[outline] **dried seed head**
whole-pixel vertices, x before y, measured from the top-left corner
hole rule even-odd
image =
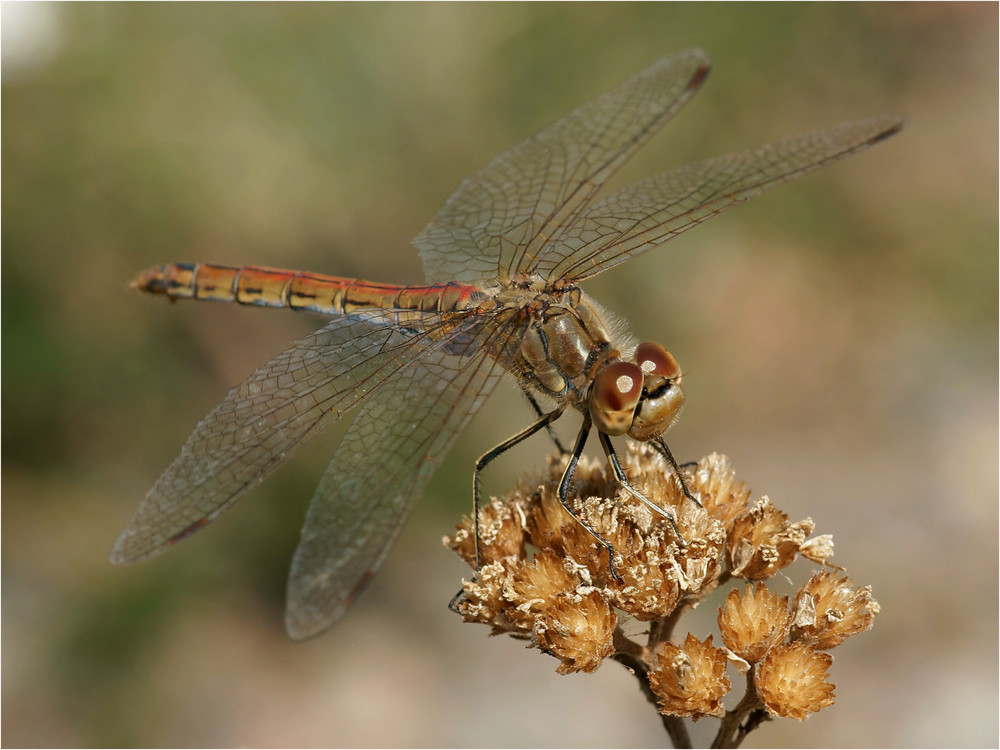
[[[829,654],[816,650],[801,641],[779,646],[771,650],[756,669],[754,677],[756,690],[768,712],[774,715],[803,721],[808,715],[834,703],[834,685],[827,682],[827,670],[834,659]]]
[[[512,558],[482,566],[473,581],[463,581],[463,595],[457,606],[466,622],[478,622],[491,625],[495,634],[511,631],[517,627],[506,615],[509,605],[502,593],[512,568],[518,563]]]
[[[560,658],[562,663],[557,669],[561,674],[578,671],[591,672],[613,651],[612,639],[618,619],[606,601],[591,587],[583,584],[577,571],[552,554],[540,554],[531,562],[519,567],[509,581],[503,596],[514,606],[506,614],[516,625],[533,633],[533,644]]]
[[[495,633],[505,632],[559,658],[558,672],[593,671],[611,654],[647,673],[663,712],[692,717],[722,714],[721,700],[730,687],[725,675],[727,657],[755,677],[769,712],[799,718],[832,702],[832,687],[824,682],[826,662],[821,651],[870,626],[878,608],[869,591],[827,572],[819,573],[799,592],[793,607],[761,584],[730,592],[718,614],[723,649],[689,635],[683,647],[669,644],[669,634],[680,612],[703,601],[723,576],[736,575],[753,581],[769,577],[801,554],[827,565],[833,543],[827,535],[808,539],[813,530],[811,519],[792,524],[765,496],[748,507],[750,492],[736,478],[726,458],[715,454],[682,471],[689,488],[705,506],[703,510],[686,499],[678,480],[651,446],[629,442],[622,459],[631,484],[653,503],[674,513],[685,543],[681,543],[669,519],[623,492],[602,461],[580,459],[569,500],[571,515],[556,496],[565,459],[550,459],[547,471],[482,509],[480,520],[482,568],[473,582],[463,582],[464,596],[454,605],[466,620],[489,624]],[[447,544],[474,567],[475,541],[471,522],[466,518]],[[618,627],[617,609],[650,626],[648,647],[639,646]],[[610,572],[608,550],[581,524],[581,520],[614,548],[617,579]]]
[[[731,531],[734,520],[747,509],[751,493],[743,482],[736,479],[736,473],[727,457],[722,455],[713,453],[699,461],[695,467],[686,477],[690,490],[698,496],[704,508],[712,516],[722,522],[727,532]]]
[[[879,611],[879,604],[873,599],[870,587],[854,587],[851,579],[847,577],[837,579],[836,575],[828,571],[821,571],[816,573],[797,595],[793,637],[813,645],[819,649],[827,649],[835,647],[851,636],[871,628],[875,616]]]
[[[557,672],[564,674],[580,671],[591,673],[599,667],[604,659],[613,653],[613,637],[618,618],[606,601],[595,590],[588,594],[576,597],[565,596],[558,599],[553,607],[547,608],[543,616],[536,620],[534,630],[537,645],[562,660]]]
[[[574,594],[581,583],[580,577],[569,572],[563,560],[548,551],[535,556],[531,561],[518,565],[512,569],[512,574],[506,583],[503,594],[505,599],[514,605],[514,611],[509,615],[513,621],[529,629],[533,623],[535,615],[542,611],[559,597],[568,594]]]
[[[721,700],[730,689],[730,683],[725,674],[727,659],[725,651],[712,646],[711,634],[702,643],[693,634],[689,634],[682,648],[666,641],[657,649],[658,667],[648,673],[650,686],[658,698],[661,713],[697,719],[706,716],[721,716],[726,713]]]
[[[734,588],[727,596],[723,607],[719,608],[718,623],[723,641],[727,648],[746,662],[754,664],[762,660],[769,650],[783,641],[788,632],[792,619],[788,604],[788,597],[779,597],[771,592],[761,583],[755,587],[747,585],[744,595]]]
[[[752,507],[736,519],[727,543],[727,561],[732,575],[751,580],[762,580],[770,577],[794,560],[800,548],[815,527],[810,518],[796,523],[789,523],[787,515],[773,506],[768,498],[764,495]]]
[[[526,537],[524,526],[524,509],[525,501],[515,496],[507,501],[503,501],[493,498],[490,503],[481,509],[479,514],[480,552],[483,564],[490,564],[502,558],[511,556],[523,557]],[[443,540],[445,545],[461,556],[470,566],[475,567],[476,559],[475,527],[471,519],[464,516],[454,536]]]
[[[684,546],[677,548],[674,554],[683,592],[699,594],[701,598],[715,588],[717,580],[724,570],[726,534],[724,524],[705,510],[697,508],[693,503],[688,503],[678,520],[678,525],[687,542]]]

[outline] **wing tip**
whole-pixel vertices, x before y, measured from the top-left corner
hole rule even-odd
[[[692,70],[686,88],[693,91],[699,88],[704,82],[712,68],[712,61],[710,55],[705,51],[699,48],[691,48],[659,59],[648,68],[646,72],[658,71],[662,68],[688,67]]]
[[[687,88],[693,91],[700,88],[708,76],[711,70],[711,61],[706,59],[696,70],[688,82]]]
[[[286,609],[285,619],[286,631],[291,640],[298,642],[302,642],[313,639],[323,633],[335,624],[346,612],[349,605],[341,604],[334,610],[319,617],[312,617],[305,614],[300,610],[290,607]]]
[[[286,630],[290,638],[295,641],[305,641],[317,636],[329,629],[342,618],[375,576],[377,566],[366,569],[348,593],[338,599],[334,597],[324,596],[317,597],[311,596],[299,587],[304,583],[296,578],[294,562],[288,594],[289,598],[285,616]],[[306,582],[306,591],[317,592],[317,581]]]
[[[681,51],[666,58],[668,60],[684,59],[698,62],[702,65],[711,65],[711,58],[708,52],[699,47],[693,47]]]
[[[119,566],[129,565],[138,561],[138,558],[128,550],[130,536],[127,530],[119,536],[109,554],[109,561],[112,565]]]
[[[879,121],[884,123],[883,127],[867,141],[868,145],[874,145],[883,141],[898,133],[905,128],[908,123],[908,117],[901,115],[890,115],[879,119]]]

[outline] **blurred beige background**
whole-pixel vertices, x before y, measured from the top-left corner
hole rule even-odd
[[[409,242],[459,182],[501,151],[664,54],[700,45],[715,61],[704,91],[615,179],[616,186],[668,167],[853,117],[900,112],[910,116],[908,130],[877,148],[745,205],[590,283],[587,290],[630,322],[636,335],[667,343],[685,369],[688,406],[670,444],[683,460],[725,451],[753,489],[837,539],[837,558],[883,605],[874,629],[834,651],[838,704],[804,723],[772,722],[750,738],[753,746],[997,746],[997,8],[996,4],[620,5],[2,5],[3,744],[9,746],[656,746],[667,744],[659,721],[624,670],[609,663],[593,676],[558,677],[556,661],[461,621],[444,607],[466,569],[439,542],[468,507],[474,457],[526,423],[530,415],[512,386],[498,391],[447,460],[373,585],[339,627],[309,644],[291,644],[282,630],[284,583],[306,504],[336,439],[323,437],[220,521],[161,558],[124,570],[109,566],[106,553],[137,504],[199,418],[247,373],[321,322],[287,312],[165,302],[125,292],[125,282],[147,265],[177,259],[266,264],[397,282],[422,280],[417,254]],[[490,471],[488,490],[501,491],[548,450],[541,438]],[[701,635],[714,629],[714,603],[687,623]],[[800,561],[787,572],[800,585],[812,569]],[[703,743],[715,722],[694,727]]]

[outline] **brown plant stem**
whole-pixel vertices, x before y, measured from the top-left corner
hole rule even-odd
[[[690,605],[685,603],[679,605],[667,616],[656,620],[651,623],[647,643],[650,650],[655,649],[658,644],[670,640],[674,629],[681,616],[689,609]]]
[[[722,719],[719,730],[711,746],[713,748],[738,748],[749,733],[769,718],[761,700],[757,694],[754,676],[754,668],[752,665],[747,674],[747,690],[740,702],[736,707],[726,713]]]
[[[616,627],[613,636],[613,644],[615,649],[612,658],[622,664],[637,678],[640,688],[650,703],[658,710],[658,698],[652,689],[648,678],[649,666],[644,658],[648,650],[643,648],[630,639],[621,631],[620,627]],[[660,714],[661,720],[674,748],[680,749],[693,747],[687,727],[682,718],[677,716]]]

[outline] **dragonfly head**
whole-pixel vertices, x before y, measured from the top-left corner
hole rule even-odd
[[[596,375],[589,394],[589,409],[592,420],[600,431],[612,436],[627,434],[636,440],[647,441],[659,436],[668,430],[677,419],[685,398],[680,387],[681,371],[674,357],[662,345],[644,341],[636,349],[634,362],[611,359]]]

